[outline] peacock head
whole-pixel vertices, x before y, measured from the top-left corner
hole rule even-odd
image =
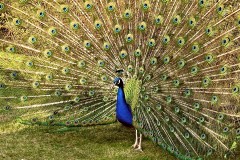
[[[123,80],[121,78],[117,77],[114,79],[114,85],[118,86],[119,88],[123,88]]]

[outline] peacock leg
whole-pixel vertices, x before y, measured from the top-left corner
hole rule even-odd
[[[136,132],[136,134],[135,143],[131,146],[136,149],[138,146],[138,140],[137,129]]]
[[[140,133],[139,141],[138,146],[139,147],[135,150],[140,151],[142,152],[142,146],[141,148],[142,138],[142,134]]]

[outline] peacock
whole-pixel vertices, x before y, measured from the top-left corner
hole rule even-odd
[[[10,113],[14,110],[19,112],[26,111],[16,121],[28,125],[59,126],[68,128],[110,124],[118,121],[122,124],[136,129],[136,139],[133,147],[138,150],[142,150],[141,144],[143,136],[149,138],[154,143],[179,159],[186,160],[219,159],[228,158],[233,159],[240,134],[240,0],[93,0],[0,0],[0,107]]]

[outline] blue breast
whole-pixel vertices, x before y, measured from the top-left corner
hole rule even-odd
[[[132,126],[132,114],[130,106],[127,104],[124,93],[123,88],[119,88],[118,91],[117,96],[116,113],[118,121],[125,125],[130,126]]]

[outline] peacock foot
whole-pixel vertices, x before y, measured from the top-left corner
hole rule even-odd
[[[143,151],[141,147],[139,147],[135,149],[136,151],[143,152]]]
[[[139,148],[138,147],[138,143],[137,145],[136,143],[131,146],[135,149]]]

